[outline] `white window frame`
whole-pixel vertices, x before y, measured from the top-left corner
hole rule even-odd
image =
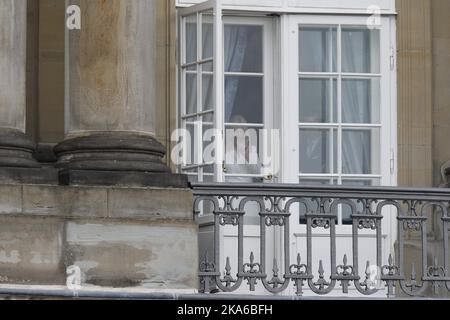
[[[191,115],[198,117],[207,114],[214,114],[214,127],[225,137],[226,126],[231,124],[225,122],[224,116],[225,112],[225,103],[224,99],[225,81],[226,76],[239,73],[225,72],[224,59],[224,40],[223,33],[225,24],[248,25],[257,25],[263,27],[263,103],[263,124],[248,124],[248,127],[270,129],[274,127],[274,107],[275,103],[274,86],[274,67],[275,63],[274,54],[277,46],[270,46],[274,39],[274,18],[262,16],[256,17],[229,16],[223,17],[220,1],[208,1],[197,5],[179,10],[180,55],[179,90],[180,94],[178,95],[179,107],[178,128],[185,129],[186,104],[185,65],[201,64],[206,61],[214,63],[214,110],[202,111],[201,106],[202,88],[199,68],[197,68],[197,113]],[[227,174],[225,168],[225,146],[224,139],[221,141],[216,141],[216,164],[204,163],[182,166],[179,171],[186,172],[197,169],[197,174],[188,174],[197,177],[199,182],[203,182],[205,177],[203,173],[203,168],[214,164],[214,182],[226,182],[226,178],[236,176],[254,178],[268,178],[262,175]],[[214,55],[213,59],[202,60],[201,30],[202,20],[200,14],[204,12],[214,12]],[[186,56],[184,41],[186,37],[183,19],[193,15],[197,15],[197,61],[185,64]],[[203,151],[197,148],[196,159],[202,159]],[[200,134],[195,142],[202,146],[202,138]],[[197,123],[197,129],[200,133],[201,123]]]
[[[284,111],[280,114],[272,113],[273,121],[272,126],[281,130],[282,155],[281,172],[275,181],[283,183],[298,183],[299,173],[299,166],[298,161],[291,161],[293,154],[299,152],[298,133],[292,136],[292,128],[298,128],[297,114],[293,115],[290,110],[298,99],[298,84],[297,73],[293,74],[292,61],[298,61],[294,56],[298,50],[298,40],[293,38],[295,32],[292,28],[293,21],[299,21],[303,24],[314,25],[329,24],[338,24],[361,25],[367,21],[369,15],[344,15],[340,14],[326,15],[292,14],[280,14],[273,26],[274,33],[273,42],[273,83],[272,100],[275,107]],[[385,63],[380,64],[382,77],[381,88],[382,109],[380,111],[380,123],[387,128],[382,129],[381,140],[383,145],[380,149],[380,174],[375,175],[374,178],[381,178],[380,184],[384,186],[397,186],[397,166],[396,162],[397,146],[396,69],[396,57],[395,20],[391,14],[381,16],[381,52],[380,61],[390,61],[390,67]],[[224,127],[224,75],[215,71],[216,70],[224,70],[223,33],[223,18],[224,12],[220,1],[211,0],[189,7],[179,9],[178,13],[181,18],[200,11],[210,10],[214,11],[214,75],[215,107],[222,112],[214,112],[215,127],[223,133]],[[224,145],[219,145],[215,169],[214,181],[225,182],[225,176],[222,165],[224,158]],[[227,15],[244,16],[257,16],[261,13],[255,10],[254,14],[248,14],[248,6],[246,14],[240,10],[231,11],[228,7]],[[179,105],[183,104],[181,82],[179,100]],[[183,58],[183,46],[180,45],[180,54]],[[180,33],[183,37],[182,23],[180,23]],[[183,81],[181,76],[178,81]]]
[[[346,178],[379,178],[382,186],[397,186],[397,171],[394,159],[397,152],[396,118],[396,77],[394,56],[395,48],[395,29],[389,19],[384,16],[381,20],[380,33],[381,52],[380,61],[380,88],[381,94],[380,125],[370,125],[370,127],[379,127],[381,131],[380,141],[381,143],[379,156],[380,160],[380,174],[370,175],[345,175]],[[354,16],[302,15],[289,15],[284,18],[285,31],[283,33],[283,41],[288,44],[288,48],[282,57],[284,86],[283,96],[288,97],[283,103],[282,130],[288,128],[292,130],[299,128],[299,109],[298,105],[299,97],[298,81],[299,77],[298,58],[298,25],[337,25],[360,26],[366,23],[367,17]],[[283,183],[299,183],[300,172],[299,161],[291,161],[292,158],[299,159],[299,134],[290,134],[283,132],[281,136],[285,137],[283,144]],[[364,127],[364,125],[354,124],[349,124],[348,127]],[[334,175],[326,174],[327,178]],[[315,174],[310,176],[319,176]]]

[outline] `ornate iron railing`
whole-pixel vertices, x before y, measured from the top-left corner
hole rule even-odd
[[[202,293],[233,292],[247,288],[251,291],[255,291],[256,286],[263,286],[267,292],[273,294],[290,293],[302,296],[305,291],[320,295],[348,293],[350,287],[358,294],[369,296],[385,292],[389,297],[404,296],[416,297],[448,293],[450,289],[449,256],[450,189],[410,189],[367,187],[351,187],[280,185],[192,184],[195,197],[194,210],[196,217],[203,220],[201,227],[209,227],[212,232],[211,252],[201,252],[199,279]],[[259,241],[260,259],[256,261],[254,252],[244,257],[244,239],[246,208],[249,203],[257,204],[259,213]],[[348,253],[341,257],[337,257],[337,223],[343,206],[352,212],[347,221],[351,245]],[[237,267],[233,270],[229,258],[220,253],[223,228],[231,228],[237,232]],[[274,259],[273,265],[266,264],[267,232],[272,228],[277,228],[284,244],[280,260]],[[368,230],[373,231],[376,242],[374,250],[375,261],[368,261],[362,266],[360,262],[360,234]],[[299,254],[292,254],[291,237],[292,222],[305,225],[306,234],[303,239],[306,243],[306,259]],[[313,260],[313,241],[316,230],[328,230],[329,256]],[[395,250],[388,246],[383,253],[383,221],[393,217],[395,228]],[[326,259],[330,267],[329,276],[325,276],[324,263]],[[415,256],[408,248],[417,248]],[[378,271],[374,276],[371,263]]]

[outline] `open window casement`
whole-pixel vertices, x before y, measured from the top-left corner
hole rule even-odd
[[[181,118],[180,126],[188,132],[192,141],[186,141],[182,170],[195,180],[202,182],[220,180],[221,171],[221,151],[223,147],[221,139],[214,139],[217,160],[205,161],[204,156],[205,143],[204,139],[205,133],[210,129],[216,129],[219,133],[223,131],[221,112],[216,112],[223,109],[223,40],[222,33],[223,27],[221,1],[207,1],[178,11],[180,22],[180,93],[179,97]]]

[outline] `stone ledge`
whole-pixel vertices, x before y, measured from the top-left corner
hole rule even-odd
[[[164,173],[139,172],[105,171],[83,170],[72,170],[61,170],[59,173],[59,182],[61,185],[82,186],[107,186],[130,187],[148,187],[171,188],[188,188],[188,180],[187,176],[178,174]]]
[[[174,220],[193,221],[193,197],[190,189],[133,188],[55,186],[47,185],[0,185],[0,215],[42,216],[66,218],[88,218],[144,220],[150,221],[157,220]]]
[[[0,167],[0,184],[27,184],[50,185],[58,185],[58,171],[53,168],[20,168],[4,167]]]

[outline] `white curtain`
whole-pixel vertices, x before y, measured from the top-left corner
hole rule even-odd
[[[237,26],[226,26],[225,29],[224,39],[225,59],[225,71],[241,71],[243,66],[249,42],[248,40],[249,32],[248,28]],[[226,77],[225,101],[231,106],[233,106],[239,89],[239,77]],[[232,114],[232,108],[226,108],[225,113],[225,121],[229,121]]]
[[[371,89],[370,80],[343,80],[342,88],[343,114],[342,116],[344,123],[371,123]],[[343,133],[343,172],[347,174],[371,174],[371,138],[370,131],[348,131]],[[342,45],[343,51],[342,58],[343,72],[367,72],[370,68],[370,48],[367,44],[368,31],[364,30],[351,30],[342,32]]]

